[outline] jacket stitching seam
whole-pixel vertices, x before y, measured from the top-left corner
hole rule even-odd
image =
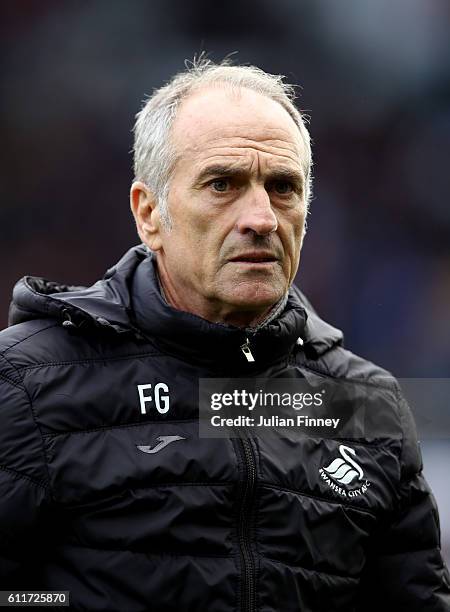
[[[53,498],[53,493],[50,484],[50,473],[48,464],[48,460],[43,436],[41,428],[38,422],[31,397],[25,385],[24,386],[24,391],[26,395],[29,405],[31,414],[35,425],[39,433],[45,468],[47,474],[48,482],[48,487],[51,495]]]
[[[0,355],[6,362],[14,371],[18,375],[18,380],[15,380],[7,374],[0,372],[0,376],[9,382],[12,382],[15,386],[20,388],[24,390],[23,376],[22,378],[19,373],[17,366],[8,359],[4,354],[4,352],[1,352]]]
[[[23,371],[25,372],[43,367],[54,367],[66,365],[79,365],[93,363],[103,363],[111,361],[118,361],[143,357],[154,356],[166,356],[166,354],[161,352],[148,352],[144,353],[140,353],[120,356],[116,356],[95,358],[89,358],[73,360],[50,362],[43,362],[19,368],[19,371]]]
[[[330,572],[323,570],[312,569],[298,564],[293,564],[277,559],[267,556],[261,555],[263,558],[273,562],[282,564],[291,567],[295,567],[310,573],[320,574],[343,579],[356,581],[359,580],[359,576],[351,576]]]
[[[315,500],[327,502],[333,504],[337,504],[338,506],[349,507],[358,511],[369,515],[374,518],[378,518],[377,517],[376,513],[370,510],[356,506],[355,504],[349,503],[343,503],[342,501],[330,499],[326,497],[317,495],[311,493],[307,493],[298,489],[291,488],[278,485],[263,481],[261,481],[261,486],[278,489],[284,491],[291,492]]]
[[[424,552],[428,552],[436,550],[436,551],[441,552],[441,547],[436,544],[437,545],[426,547],[421,547],[398,551],[388,551],[387,555],[388,554],[391,556],[405,555],[413,553]],[[443,566],[440,567],[444,567],[444,564]]]
[[[198,421],[198,419],[188,418],[190,419],[164,420],[149,420],[118,424],[107,426],[100,426],[98,427],[80,430],[76,430],[57,432],[50,432],[42,434],[44,438],[49,438],[67,435],[87,434],[99,431],[106,431],[116,429],[124,429],[137,427],[141,425],[154,424],[172,424],[196,422]]]
[[[30,412],[35,426],[39,434],[41,445],[41,449],[44,461],[45,470],[47,474],[48,483],[48,487],[51,493],[50,480],[50,475],[44,440],[41,428],[37,420],[31,397],[22,377],[20,389],[24,392],[26,398],[29,405]],[[19,374],[19,371],[16,365],[14,364],[2,353],[2,357],[8,362],[15,371]]]
[[[84,549],[95,550],[105,552],[121,552],[154,556],[161,556],[168,555],[166,556],[185,557],[215,558],[222,559],[232,559],[234,555],[232,552],[228,555],[205,555],[189,553],[183,553],[168,551],[150,552],[152,551],[141,551],[135,550],[128,548],[100,548],[95,546],[85,545],[78,543],[70,543],[69,546],[82,548]]]
[[[10,384],[15,387],[19,389],[24,390],[23,384],[20,383],[20,382],[13,379],[9,377],[5,374],[1,372],[0,373],[0,378],[4,380],[5,382]]]
[[[17,476],[23,479],[27,480],[36,486],[45,489],[49,489],[48,484],[37,480],[30,476],[19,471],[9,467],[5,465],[0,465],[0,470]]]
[[[330,436],[325,438],[317,438],[323,440],[327,439],[330,440],[342,442],[350,442],[356,445],[362,446],[370,448],[376,448],[383,449],[393,445],[389,443],[391,443],[401,439],[400,437],[390,437],[385,439],[388,441],[378,442],[370,442],[360,438],[344,437],[334,437]],[[309,437],[312,438],[312,436]]]
[[[149,490],[166,487],[195,486],[233,486],[237,483],[233,481],[199,481],[181,482],[175,481],[171,482],[153,483],[151,485],[139,487],[130,487],[128,490],[133,492]],[[64,507],[70,509],[78,509],[86,507],[96,503],[99,500],[93,499],[88,499],[80,503],[72,503],[64,504]],[[127,493],[125,492],[118,496],[122,497]]]
[[[403,482],[402,474],[403,470],[403,466],[402,465],[404,457],[405,439],[405,432],[406,434],[405,425],[405,420],[403,410],[400,405],[401,403],[401,397],[398,387],[396,390],[396,397],[399,414],[400,421],[402,432],[402,441],[400,454],[399,458],[400,464],[399,485]],[[407,481],[411,481],[412,479],[407,479]]]
[[[58,326],[57,322],[44,328],[38,330],[25,337],[11,345],[6,348],[3,352],[3,354],[21,343],[24,342],[29,339],[38,334]]]
[[[358,379],[354,379],[336,376],[332,374],[327,371],[300,363],[296,362],[296,367],[303,368],[313,373],[322,375],[327,378],[338,381],[348,384],[356,383],[372,387],[389,391],[394,392],[397,398],[397,390],[396,385],[392,384],[392,386],[386,385],[381,384],[376,382],[372,382],[368,380]]]
[[[236,481],[190,481],[186,482],[170,481],[160,483],[152,483],[151,485],[140,487],[130,487],[130,491],[136,491],[145,490],[162,487],[173,486],[231,486],[236,485]]]

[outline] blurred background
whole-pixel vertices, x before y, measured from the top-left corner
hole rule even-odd
[[[1,127],[0,282],[0,325],[5,327],[12,285],[27,273],[74,284],[91,284],[137,240],[128,205],[128,192],[132,174],[132,125],[143,98],[184,66],[184,60],[205,49],[217,61],[235,50],[237,62],[254,64],[299,85],[299,107],[309,114],[315,161],[315,192],[300,270],[296,280],[324,318],[345,332],[347,347],[393,371],[399,377],[450,378],[450,62],[450,5],[447,0],[347,0],[343,3],[330,0],[251,0],[218,4],[204,0],[89,0],[17,1],[3,4],[0,31]],[[448,473],[450,440],[423,440],[424,469],[435,491],[440,508],[445,556],[450,561],[450,498]]]

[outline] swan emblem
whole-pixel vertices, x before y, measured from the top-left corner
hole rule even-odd
[[[342,484],[347,485],[353,482],[357,476],[359,481],[363,479],[364,473],[362,469],[355,460],[350,457],[349,454],[356,455],[355,450],[350,447],[343,445],[339,445],[339,452],[343,458],[336,458],[327,466],[322,469],[334,480]]]

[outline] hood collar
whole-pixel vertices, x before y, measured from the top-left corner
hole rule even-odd
[[[245,330],[232,326],[213,323],[195,315],[177,310],[167,304],[159,291],[154,258],[143,244],[130,249],[105,275],[102,280],[87,288],[60,284],[41,278],[27,276],[21,279],[14,288],[9,319],[10,325],[37,318],[51,318],[87,331],[94,326],[111,329],[118,333],[128,332],[139,336],[140,332],[155,338],[168,350],[173,349],[177,355],[181,346],[194,348],[200,346],[200,354],[208,346],[206,361],[211,359],[210,350],[217,356],[222,349],[225,358],[232,344],[234,358],[236,343],[243,344],[247,336],[260,362],[273,361],[290,350],[299,336],[303,339],[303,349],[312,356],[319,356],[343,340],[342,332],[320,319],[304,295],[294,285],[289,291],[287,303],[282,313],[252,335],[251,330]],[[144,307],[151,302],[152,308]]]
[[[132,310],[136,326],[151,338],[155,338],[158,344],[175,355],[183,355],[188,361],[193,359],[206,365],[235,363],[239,369],[245,366],[255,370],[286,357],[304,330],[306,319],[306,313],[301,305],[288,297],[282,312],[273,319],[269,316],[264,325],[253,328],[242,329],[235,326],[211,322],[194,314],[175,309],[167,303],[160,291],[155,258],[149,256],[138,265],[131,284]],[[248,361],[244,352],[249,350],[255,362]]]

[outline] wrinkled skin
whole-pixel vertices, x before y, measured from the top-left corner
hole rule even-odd
[[[154,196],[142,182],[134,182],[131,191],[131,204],[141,239],[157,254],[158,271],[168,301],[176,308],[199,315],[208,320],[242,326],[253,325],[262,320],[287,291],[295,276],[299,262],[306,212],[304,163],[306,150],[297,126],[284,108],[273,100],[248,89],[234,90],[219,86],[195,92],[181,104],[172,132],[172,142],[178,157],[171,180],[168,202],[172,228],[167,229],[161,222]]]

